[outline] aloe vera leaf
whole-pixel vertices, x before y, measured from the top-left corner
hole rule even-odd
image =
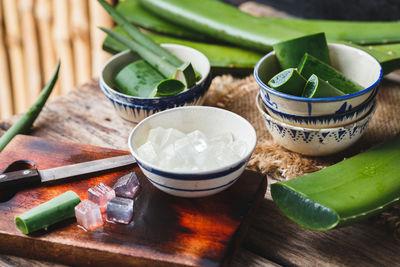
[[[316,75],[314,74],[313,73],[307,81],[302,94],[303,97],[314,98],[320,98],[333,97],[345,95],[344,93],[320,78]]]
[[[124,67],[115,77],[114,81],[117,87],[118,91],[124,94],[133,96],[142,97],[154,97],[156,94],[156,87],[161,81],[165,79],[159,72],[149,65],[146,61],[142,60],[138,60]]]
[[[297,96],[301,96],[304,87],[306,83],[306,79],[300,75],[296,69],[294,68],[289,68],[285,70],[284,70],[272,77],[268,83],[269,86],[275,90],[281,92],[288,94]]]
[[[200,51],[209,59],[212,67],[216,67],[223,68],[221,67],[234,68],[253,68],[254,66],[263,55],[263,54],[236,47],[227,46],[191,41],[185,40],[172,37],[146,33],[151,38],[158,43],[173,43],[188,46]],[[128,49],[127,47],[114,39],[107,37],[103,43],[103,49],[111,53],[116,53]],[[113,30],[126,36],[126,33],[118,26]]]
[[[59,61],[51,78],[42,90],[37,100],[36,101],[22,117],[15,122],[10,129],[7,130],[0,138],[0,153],[4,149],[11,140],[18,134],[22,134],[27,133],[36,119],[39,115],[41,111],[52,91],[57,80],[60,67],[60,63]]]
[[[181,26],[178,26],[156,16],[152,13],[143,8],[140,4],[138,0],[126,0],[119,3],[116,8],[129,22],[133,24],[158,33],[181,37],[193,40],[202,40],[204,41],[210,38],[200,33],[189,30]]]
[[[191,0],[141,0],[140,3],[147,9],[161,17],[183,26],[189,27],[194,30],[201,32],[210,36],[214,36],[222,40],[260,51],[265,52],[270,51],[273,44],[279,41],[298,37],[305,34],[301,31],[295,30],[278,24],[268,23],[260,23],[259,19],[250,15],[240,11],[236,8],[218,1],[210,0],[197,1]]]
[[[331,64],[326,38],[324,33],[319,33],[302,36],[297,38],[279,42],[273,45],[274,50],[279,63],[282,69],[292,68],[296,67],[306,51],[309,55],[310,54],[329,65]]]
[[[185,84],[184,84],[180,81],[179,80],[170,78],[171,79],[165,79],[163,80],[156,86],[157,92],[156,96],[167,96],[176,94],[184,90],[185,86]]]
[[[182,65],[183,63],[181,60],[155,42],[130,23],[112,6],[107,2],[103,0],[97,0],[111,16],[123,29],[133,40],[143,47],[160,56],[160,57],[164,57],[167,61],[177,67]]]
[[[186,84],[187,88],[190,88],[195,85],[196,81],[201,79],[201,75],[197,78],[196,79],[196,75],[192,65],[190,62],[186,62],[179,67],[178,68],[174,76],[176,80],[186,81]]]
[[[378,213],[400,199],[400,134],[395,137],[374,148],[319,171],[284,182],[279,182],[271,185],[271,194],[274,201],[286,216],[301,226],[312,230],[325,231],[338,226],[347,225],[361,220]]]
[[[300,63],[299,62],[298,70],[301,75],[307,79],[309,79],[312,74],[316,75],[320,78],[328,82],[341,91],[346,94],[354,93],[360,91],[364,89],[364,87],[353,81],[334,68],[327,64],[312,56],[307,53],[305,53]]]
[[[80,198],[74,191],[68,191],[40,205],[35,207],[28,211],[14,218],[16,226],[22,233],[27,234],[31,233],[40,229],[45,229],[52,225],[56,223],[75,216],[74,207],[80,203]]]

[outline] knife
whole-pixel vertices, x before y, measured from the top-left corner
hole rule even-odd
[[[33,162],[29,161],[17,161],[9,165],[9,166],[21,163],[31,168],[25,168],[15,171],[0,173],[0,190],[9,189],[19,189],[22,187],[33,186],[66,179],[82,175],[87,175],[115,169],[131,165],[137,162],[131,154],[127,155],[108,158],[90,161],[43,170],[38,170]]]

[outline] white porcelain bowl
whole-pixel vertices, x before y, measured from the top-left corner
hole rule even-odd
[[[236,181],[243,172],[254,149],[257,141],[256,133],[252,125],[246,120],[240,116],[232,112],[222,109],[211,107],[190,106],[174,108],[154,114],[140,122],[132,131],[128,140],[128,144],[131,152],[143,172],[151,183],[161,190],[169,194],[182,197],[201,197],[214,194],[226,189]],[[190,172],[171,171],[167,169],[163,169],[143,159],[138,155],[137,150],[147,139],[149,131],[155,127],[174,128],[186,133],[196,130],[200,130],[207,136],[213,136],[228,132],[232,133],[235,139],[244,141],[247,145],[248,150],[243,158],[226,166],[216,169],[211,169],[206,171]]]
[[[255,78],[263,93],[263,97],[268,104],[276,110],[282,112],[289,114],[303,116],[319,116],[342,113],[350,110],[366,101],[376,90],[382,78],[382,68],[379,62],[373,57],[367,53],[359,49],[341,44],[330,44],[328,46],[332,65],[347,77],[362,85],[365,89],[356,93],[346,95],[337,97],[323,98],[309,98],[294,96],[279,92],[271,88],[267,85],[268,81],[275,75],[280,72],[280,67],[274,52],[271,52],[262,58],[255,67],[254,72]]]
[[[275,119],[270,116],[263,107],[262,101],[258,95],[256,101],[258,110],[264,119],[267,128],[275,141],[276,142],[289,150],[306,155],[315,156],[321,156],[333,154],[345,150],[357,141],[358,141],[363,134],[376,109],[376,103],[372,108],[365,116],[357,121],[341,127],[320,129],[304,128],[290,125]]]
[[[136,54],[128,50],[118,53],[108,60],[101,72],[99,82],[99,86],[104,95],[111,101],[117,114],[124,119],[132,122],[137,123],[150,115],[160,111],[176,107],[190,105],[202,105],[204,100],[204,95],[208,90],[211,83],[210,64],[206,56],[197,50],[189,47],[175,44],[162,44],[161,46],[165,48],[185,62],[190,61],[195,69],[201,74],[202,78],[191,88],[185,90],[175,95],[164,97],[147,98],[130,96],[119,92],[115,90],[114,79],[121,69],[139,58]]]

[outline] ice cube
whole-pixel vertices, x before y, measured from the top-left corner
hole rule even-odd
[[[166,134],[166,132],[167,130],[161,127],[157,127],[157,128],[152,129],[149,131],[149,135],[147,141],[148,142],[150,142],[153,146],[157,146],[157,147],[161,146],[161,145]]]
[[[191,143],[195,150],[200,153],[207,149],[207,139],[205,135],[200,131],[199,130],[195,130],[187,135],[191,141]]]
[[[120,197],[131,198],[133,199],[137,194],[139,190],[140,186],[139,182],[135,173],[133,172],[123,176],[114,184],[113,188],[115,192],[116,196]]]
[[[103,225],[103,220],[101,214],[100,207],[96,204],[89,200],[84,200],[76,206],[75,207],[75,214],[78,224],[85,228],[87,230],[92,230]]]
[[[115,196],[115,191],[110,187],[102,183],[100,183],[100,184],[88,189],[88,199],[92,201],[100,207],[101,212],[105,212],[107,208],[107,202],[114,198]]]
[[[108,220],[124,224],[129,224],[132,219],[133,215],[133,207],[134,201],[131,199],[119,197],[116,197],[107,203],[107,220]]]
[[[165,136],[161,145],[162,148],[171,144],[172,144],[177,141],[177,140],[182,138],[185,137],[185,134],[178,130],[173,128],[166,129]]]
[[[138,155],[144,159],[145,160],[151,162],[155,162],[157,159],[157,153],[153,145],[150,141],[147,141],[147,142],[140,146],[137,151]]]

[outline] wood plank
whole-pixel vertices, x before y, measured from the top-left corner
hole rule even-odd
[[[175,197],[162,192],[153,186],[135,163],[133,167],[94,177],[87,177],[62,183],[35,187],[22,190],[6,202],[0,203],[0,212],[2,219],[0,223],[0,252],[25,256],[81,266],[86,265],[107,266],[112,262],[118,265],[129,266],[140,264],[163,265],[172,264],[190,266],[202,265],[213,266],[220,266],[228,263],[248,228],[249,216],[255,204],[263,198],[266,188],[266,177],[253,171],[245,171],[241,177],[225,191],[209,197],[192,199]],[[17,230],[14,224],[14,217],[68,190],[72,190],[78,194],[82,200],[87,198],[87,190],[101,182],[111,186],[122,176],[132,171],[135,172],[141,184],[141,192],[135,200],[133,221],[127,225],[107,223],[93,231],[86,232],[79,228],[73,219],[51,226],[49,231],[39,231],[29,235],[24,235]],[[34,160],[40,170],[75,163],[127,154],[131,152],[77,144],[52,141],[42,138],[20,135],[15,137],[0,155],[0,170],[4,170],[13,161],[23,159]]]

